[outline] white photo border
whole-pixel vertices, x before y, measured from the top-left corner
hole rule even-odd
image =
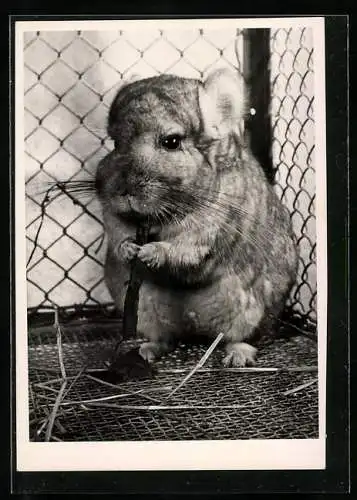
[[[325,88],[325,44],[324,17],[281,18],[202,19],[93,21],[16,21],[15,26],[15,236],[16,338],[16,469],[21,472],[44,471],[115,471],[144,470],[148,471],[181,470],[288,470],[325,469],[326,409],[327,299],[327,226]],[[231,26],[242,28],[311,27],[313,33],[314,55],[314,87],[316,181],[317,284],[318,360],[319,398],[319,435],[318,439],[240,440],[210,441],[72,442],[50,443],[30,442],[29,435],[28,394],[27,300],[26,267],[25,200],[24,145],[23,48],[23,33],[27,31],[38,31],[143,29],[157,27],[161,29],[180,29],[183,23],[186,28],[219,28]]]

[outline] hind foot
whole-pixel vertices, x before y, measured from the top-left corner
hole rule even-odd
[[[236,367],[255,366],[255,358],[257,351],[257,349],[249,344],[245,343],[234,343],[226,345],[226,349],[227,354],[223,360],[223,365],[226,367]]]
[[[142,358],[150,363],[152,363],[159,358],[164,354],[173,349],[170,346],[164,343],[150,342],[146,342],[141,345],[139,349],[139,353],[142,357]]]

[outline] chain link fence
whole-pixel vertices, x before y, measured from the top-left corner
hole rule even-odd
[[[316,230],[315,207],[314,110],[313,53],[312,32],[306,28],[299,29],[279,29],[271,31],[271,111],[273,131],[272,153],[275,172],[276,189],[282,200],[289,209],[300,252],[298,280],[292,295],[292,303],[294,307],[314,321],[316,320]]]
[[[201,78],[213,68],[227,66],[244,74],[247,70],[246,43],[250,30],[175,30],[165,31],[153,29],[140,31],[110,31],[26,32],[24,42],[24,63],[26,179],[27,255],[28,305],[30,313],[44,308],[81,306],[96,307],[111,302],[103,280],[103,265],[106,245],[100,245],[103,231],[99,204],[95,197],[75,200],[69,196],[54,196],[45,206],[42,202],[49,183],[54,181],[77,180],[93,176],[98,162],[113,147],[106,133],[107,112],[118,88],[133,74],[145,77],[165,73]],[[312,34],[309,28],[268,30],[269,72],[259,62],[262,52],[256,45],[249,52],[258,63],[250,67],[250,82],[258,82],[256,97],[259,93],[259,81],[267,83],[271,95],[268,112],[270,131],[261,126],[272,140],[267,155],[271,157],[277,192],[290,211],[300,251],[298,279],[290,300],[295,310],[309,320],[316,321],[315,201],[313,51]],[[264,117],[258,113],[255,119],[258,129]],[[253,94],[250,106],[255,107]]]
[[[117,333],[108,324],[85,325],[78,321],[76,325],[62,323],[62,354],[66,369],[67,384],[65,393],[56,415],[56,423],[50,437],[50,441],[100,441],[222,439],[293,439],[316,438],[318,434],[318,411],[316,349],[311,349],[311,341],[302,337],[275,340],[261,344],[256,368],[239,370],[230,369],[222,370],[221,363],[224,350],[218,348],[201,369],[170,398],[165,398],[173,388],[177,387],[206,351],[202,346],[183,345],[155,363],[156,376],[138,380],[124,380],[114,386],[101,376],[105,371],[101,353],[117,344]],[[29,345],[30,369],[30,439],[44,441],[43,424],[51,413],[63,383],[55,329],[41,327],[31,332]],[[126,351],[136,347],[138,341],[129,340],[122,343],[122,349]]]

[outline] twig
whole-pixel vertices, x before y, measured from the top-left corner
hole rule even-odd
[[[61,406],[67,406],[77,404],[86,404],[96,402],[101,402],[113,400],[123,398],[130,397],[136,395],[141,395],[142,390],[138,390],[140,391],[119,394],[97,398],[96,398],[84,400],[62,401]],[[149,398],[157,401],[159,401],[158,400],[154,398]]]
[[[140,389],[136,391],[123,393],[117,395],[109,396],[102,398],[90,400],[89,401],[100,401],[109,399],[129,397],[135,396],[139,396],[156,402],[160,402],[160,400],[147,394],[149,392],[159,392],[172,390],[172,385],[167,387],[163,387],[151,389]],[[74,404],[80,404],[88,401],[87,400],[64,401],[64,400],[70,389],[73,384],[76,380],[81,374],[81,372],[74,377],[67,377],[66,381],[73,379],[72,384],[68,388],[62,398],[61,406],[68,406]],[[119,386],[110,383],[93,377],[89,374],[85,374],[84,376],[96,382],[109,387],[114,388],[118,390]],[[43,384],[37,382],[36,386],[54,392],[58,394],[57,390],[45,385],[54,382],[58,382],[63,380],[61,379],[55,379]],[[44,399],[50,401],[54,401],[55,399],[44,394],[37,394],[37,398]]]
[[[147,406],[143,405],[119,405],[104,403],[96,402],[91,403],[86,403],[90,406],[95,406],[109,408],[125,410],[150,410],[148,411],[157,410],[210,410],[214,409],[219,410],[236,409],[240,409],[246,407],[246,405],[151,405]]]
[[[153,402],[160,403],[161,403],[161,400],[158,398],[147,395],[145,392],[137,391],[139,392],[132,393],[128,393],[127,395],[128,397],[135,396],[139,396],[144,399],[146,399]]]
[[[45,417],[44,421],[40,427],[36,432],[36,435],[39,436],[40,436],[42,432],[46,426],[48,422],[48,419],[46,418]]]
[[[40,207],[41,208],[40,223],[38,228],[36,232],[35,238],[33,242],[34,246],[33,247],[30,255],[27,261],[27,269],[32,259],[37,247],[39,237],[43,223],[45,214],[46,207],[48,203],[50,200],[49,196],[50,192],[54,189],[55,185],[52,185],[46,192],[45,196],[42,201]]]
[[[94,251],[96,255],[97,254],[98,254],[100,250],[103,245],[105,238],[105,233],[103,232],[100,238],[99,244],[97,246]]]
[[[289,368],[281,367],[267,367],[233,368],[200,368],[196,370],[199,373],[218,373],[222,372],[227,373],[260,373],[293,372],[314,372],[318,370],[318,366],[305,366],[303,367],[293,367]],[[160,369],[159,373],[168,373],[176,374],[183,373],[187,372],[187,369],[181,368],[176,369]]]
[[[287,391],[282,394],[284,396],[294,394],[312,385],[318,381],[318,379],[316,378],[295,388]]]
[[[35,364],[31,363],[31,369],[32,369],[45,372],[48,373],[53,373],[58,374],[58,369],[51,368],[39,366]],[[48,331],[48,328],[46,328],[46,331]],[[61,380],[63,379],[58,379]]]
[[[142,392],[146,391],[146,393],[152,392],[156,392],[167,391],[172,390],[172,386],[168,386],[164,387],[160,387],[147,389],[140,389],[131,393],[127,394],[135,395]],[[100,379],[98,379],[87,373],[86,372],[85,377],[86,377],[97,382],[99,382],[104,385],[117,389],[119,388],[119,386],[106,381],[104,381]]]
[[[85,204],[80,202],[78,198],[74,197],[70,191],[66,190],[66,181],[64,182],[56,182],[52,188],[53,189],[57,189],[70,198],[73,203],[74,204],[80,206],[83,211],[101,225],[103,224],[101,220],[93,213],[89,210]]]
[[[49,202],[52,202],[56,198],[62,194],[64,194],[68,196],[74,204],[80,206],[84,212],[95,220],[100,224],[103,222],[93,213],[89,210],[86,205],[82,203],[75,197],[65,188],[67,182],[59,182],[57,181],[50,185],[50,187],[45,191],[45,195],[41,203],[40,208],[41,208],[40,223],[35,236],[33,248],[27,262],[27,268],[31,262],[31,261],[36,250],[41,229],[43,224],[46,208]],[[73,180],[68,182],[69,187],[74,193],[83,191],[83,185],[81,189],[77,190],[73,190]],[[53,190],[61,192],[54,198],[50,199],[50,194]],[[70,182],[72,182],[72,187],[70,183]]]
[[[47,385],[44,383],[37,383],[33,385],[37,388],[38,388],[52,392],[58,394],[58,389],[56,389]]]
[[[123,334],[123,338],[127,339],[131,337],[135,337],[137,328],[138,314],[139,291],[142,282],[141,271],[141,263],[136,257],[131,264],[131,271],[125,299],[123,317],[123,324],[122,328]],[[142,225],[144,226],[138,226],[136,233],[136,243],[141,246],[148,242],[148,238],[149,228],[147,224]],[[117,345],[116,351],[117,353],[118,347]]]
[[[66,377],[66,372],[63,359],[62,340],[62,333],[61,328],[59,322],[59,318],[58,309],[56,306],[55,310],[55,314],[54,327],[56,328],[57,340],[58,355],[61,373],[64,380],[68,377]]]
[[[33,389],[33,386],[30,382],[29,384],[29,392],[30,398],[32,402],[33,408],[33,410],[29,410],[29,414],[31,414],[31,411],[34,411],[38,409],[38,405],[36,400],[35,397]]]
[[[50,415],[46,408],[43,408],[47,416],[47,417],[39,419],[35,419],[29,422],[31,426],[37,422],[38,424],[42,422],[40,428],[36,431],[36,435],[39,436],[48,423],[50,418]],[[59,423],[61,422],[55,420],[53,426],[56,427],[61,434],[65,434],[67,432],[65,428]],[[57,416],[62,415],[64,414],[61,412],[57,412]]]
[[[57,418],[54,423],[54,427],[56,427],[61,434],[65,434],[67,432],[66,430],[58,420]],[[50,417],[50,413],[48,410],[46,406],[44,409],[44,411],[47,415],[47,419],[48,421]],[[57,413],[57,416],[61,415],[64,412],[59,410]]]
[[[63,396],[63,400],[64,400],[70,391],[73,386],[85,371],[87,369],[87,365],[81,368],[81,369],[73,379],[69,385],[69,386],[66,391],[64,395]]]
[[[134,396],[138,395],[146,399],[152,400],[153,401],[160,402],[159,398],[154,398],[145,394],[143,389],[139,390],[132,393],[127,393],[126,396],[131,397],[129,396]],[[86,373],[86,377],[96,382],[109,387],[114,388],[118,390],[120,387],[119,386],[102,380],[92,376]]]
[[[174,390],[168,395],[167,395],[166,399],[168,399],[180,389],[194,374],[197,370],[201,368],[208,359],[218,344],[224,336],[224,334],[220,333],[197,364],[188,374]]]
[[[62,378],[57,378],[51,379],[45,382],[39,382],[35,383],[35,385],[42,384],[40,385],[46,386],[50,385],[54,383],[61,382],[63,382],[63,378],[61,377]],[[72,375],[74,376],[67,376],[66,379],[68,381],[73,379],[76,378],[77,375]]]
[[[45,440],[46,442],[50,440],[53,427],[61,401],[67,385],[67,381],[65,379],[59,391],[54,405],[49,419],[47,429],[46,428]]]
[[[87,373],[85,375],[86,379],[87,378],[103,385],[109,387],[117,389],[119,389],[119,386],[106,381],[102,380],[91,375]],[[105,369],[104,371],[106,371]]]

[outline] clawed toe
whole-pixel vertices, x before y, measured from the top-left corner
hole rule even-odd
[[[168,347],[164,344],[157,343],[153,342],[146,342],[141,345],[139,349],[139,353],[143,358],[144,359],[150,363],[152,363],[157,359],[163,354],[168,351]]]
[[[239,367],[254,366],[256,362],[255,358],[257,351],[257,349],[249,344],[245,343],[236,343],[234,344],[229,344],[226,349],[227,354],[223,360],[223,365],[226,367]]]

